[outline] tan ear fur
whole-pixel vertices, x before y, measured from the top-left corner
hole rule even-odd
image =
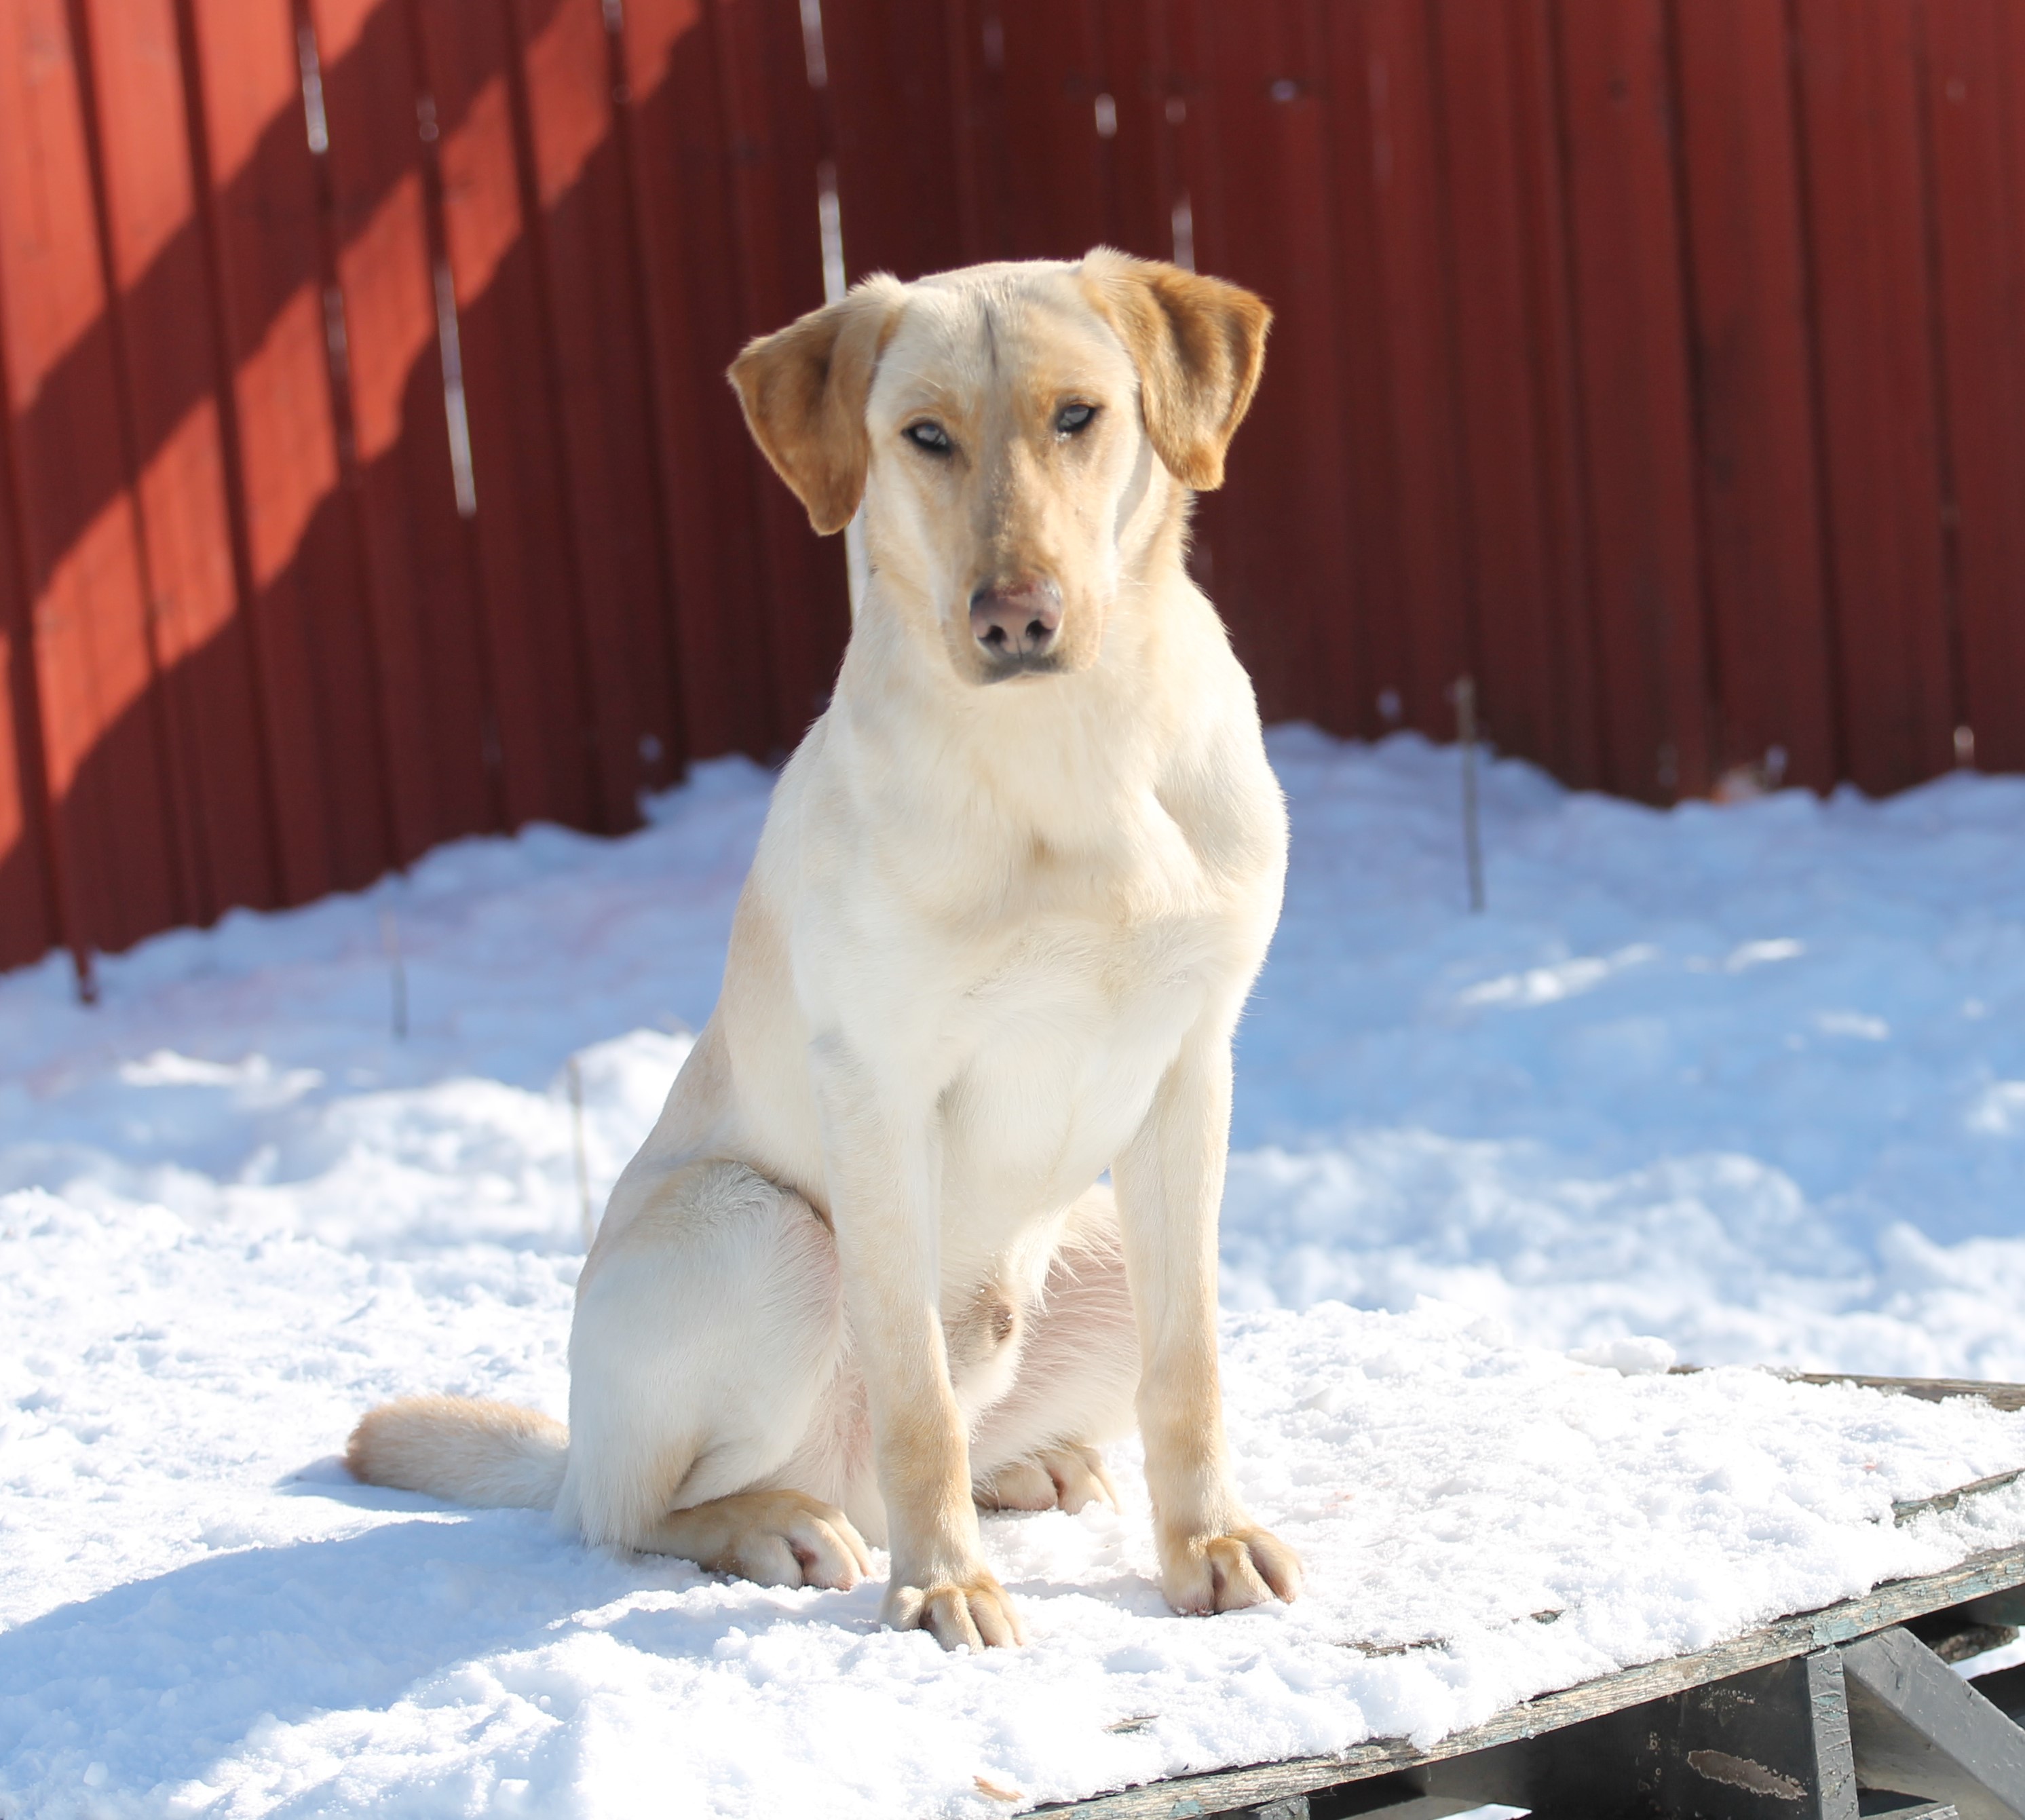
[[[1084,257],[1080,274],[1093,301],[1125,344],[1141,371],[1142,413],[1155,450],[1175,477],[1198,491],[1214,489],[1223,483],[1225,451],[1251,403],[1260,377],[1271,311],[1261,298],[1237,286],[1162,263],[1141,259],[1101,247]]]
[[[864,491],[869,451],[865,415],[869,387],[880,354],[896,322],[905,287],[883,273],[862,281],[838,302],[809,314],[779,332],[754,340],[744,348],[728,370],[751,432],[774,469],[801,500],[818,534],[828,535],[843,529],[854,516]]]

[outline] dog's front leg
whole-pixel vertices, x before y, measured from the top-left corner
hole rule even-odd
[[[1217,1228],[1227,1153],[1232,1075],[1228,1030],[1197,1032],[1165,1075],[1145,1121],[1113,1171],[1128,1278],[1141,1342],[1142,1372],[1137,1402],[1165,1595],[1177,1611],[1219,1612],[1298,1594],[1302,1570],[1295,1552],[1253,1520],[1237,1497],[1229,1470],[1221,1399],[1216,1332]]]
[[[867,1389],[878,1478],[888,1518],[891,1576],[881,1616],[894,1628],[925,1627],[946,1648],[1024,1642],[1024,1633],[1011,1600],[985,1565],[972,1487],[966,1426],[951,1386],[939,1309],[939,1149],[935,1109],[898,1107],[879,1093],[873,1072],[832,1039],[816,1044],[813,1058],[823,1128],[825,1171],[846,1303]]]

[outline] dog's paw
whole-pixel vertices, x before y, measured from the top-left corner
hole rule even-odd
[[[1300,1560],[1294,1550],[1262,1528],[1248,1527],[1220,1534],[1174,1539],[1163,1542],[1162,1589],[1171,1608],[1185,1615],[1204,1615],[1246,1608],[1275,1598],[1289,1603],[1299,1595],[1303,1579]]]
[[[739,1493],[670,1513],[661,1520],[651,1544],[656,1551],[679,1555],[707,1568],[770,1586],[849,1590],[871,1570],[869,1553],[861,1535],[840,1509],[796,1491],[781,1490]]]
[[[1095,1503],[1108,1502],[1115,1509],[1119,1506],[1116,1491],[1100,1456],[1093,1448],[1073,1443],[1001,1468],[974,1488],[976,1502],[986,1509],[1044,1511],[1058,1509],[1073,1513]]]
[[[1026,1637],[1015,1605],[996,1578],[981,1566],[961,1576],[939,1581],[924,1587],[895,1582],[888,1589],[882,1609],[883,1621],[895,1630],[921,1628],[929,1631],[946,1650],[965,1644],[974,1651],[987,1646],[1009,1646],[1024,1643]]]

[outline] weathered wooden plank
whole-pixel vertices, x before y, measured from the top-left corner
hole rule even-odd
[[[2005,1488],[2025,1476],[2025,1468],[1989,1476],[1932,1496],[1895,1502],[1892,1507],[1895,1523],[1902,1526],[1926,1513],[1955,1509],[1963,1499],[1983,1495]]]
[[[1948,1570],[1882,1585],[1868,1594],[1810,1612],[1795,1614],[1707,1650],[1632,1667],[1523,1703],[1422,1750],[1405,1739],[1373,1740],[1340,1753],[1182,1778],[1077,1802],[1043,1807],[1035,1812],[1086,1816],[1088,1820],[1177,1820],[1281,1799],[1510,1743],[1679,1693],[1828,1646],[1854,1641],[1919,1616],[2025,1584],[2025,1546],[1984,1552]]]
[[[1962,1379],[1889,1377],[1850,1373],[1781,1372],[1777,1374],[1789,1381],[1823,1385],[1847,1384],[1933,1402],[1963,1396],[1978,1396],[2001,1410],[2025,1410],[2025,1384]],[[1692,1375],[1710,1368],[1693,1365],[1677,1365],[1670,1369],[1674,1375]]]
[[[2025,1732],[1909,1633],[1893,1627],[1842,1652],[1859,1778],[1868,1786],[1903,1790],[1931,1799],[1952,1801],[1972,1816],[2025,1816]]]
[[[2025,1384],[1959,1379],[1895,1377],[1838,1373],[1792,1373],[1793,1381],[1817,1384],[1851,1384],[1890,1393],[1909,1395],[1921,1400],[1939,1401],[1957,1396],[1978,1396],[2002,1410],[2025,1410]]]

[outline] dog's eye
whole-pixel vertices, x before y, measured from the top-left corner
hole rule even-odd
[[[902,434],[917,447],[932,454],[944,455],[950,454],[953,446],[946,431],[936,422],[924,420],[907,426]]]
[[[1058,434],[1065,437],[1078,435],[1087,428],[1097,414],[1097,406],[1077,403],[1064,406],[1057,415],[1056,427]]]

